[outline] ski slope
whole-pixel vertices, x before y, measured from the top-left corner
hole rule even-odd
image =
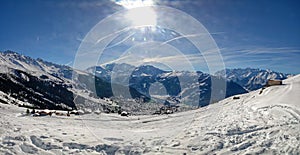
[[[10,153],[11,154],[152,154],[245,154],[249,153],[266,154],[300,154],[300,148],[300,74],[283,81],[284,85],[268,87],[261,94],[259,89],[246,94],[238,95],[241,99],[228,98],[206,107],[191,111],[176,113],[169,115],[152,115],[123,117],[118,115],[110,114],[89,114],[69,117],[65,116],[54,116],[34,117],[23,115],[26,109],[18,107],[12,105],[0,104],[0,154]]]

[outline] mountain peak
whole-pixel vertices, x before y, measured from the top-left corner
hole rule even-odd
[[[249,68],[250,67],[243,69],[239,68],[235,69],[227,69],[216,72],[215,75],[222,76],[229,80],[237,83],[242,86],[248,90],[255,90],[260,88],[265,85],[268,79],[278,79],[282,80],[287,78],[292,75],[290,74],[286,74],[278,72],[273,71],[269,69],[259,69]]]

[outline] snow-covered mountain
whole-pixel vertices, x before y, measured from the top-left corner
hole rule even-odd
[[[107,65],[104,76],[109,76],[109,78],[103,79],[97,77],[84,71],[76,70],[68,66],[59,65],[39,59],[35,59],[10,51],[0,52],[0,82],[1,86],[0,91],[5,100],[0,100],[3,103],[10,103],[31,108],[54,109],[61,109],[65,110],[78,109],[82,109],[86,111],[97,110],[104,111],[107,107],[111,105],[111,100],[106,99],[113,97],[114,102],[119,104],[123,110],[138,114],[152,113],[158,109],[160,104],[148,104],[142,105],[134,100],[130,100],[131,96],[121,98],[112,92],[112,87],[116,88],[115,93],[120,92],[119,95],[126,90],[128,86],[117,83],[112,83],[110,79],[110,72],[112,72],[114,67],[113,65]],[[129,86],[132,96],[138,98],[145,96],[145,95]],[[129,65],[120,65],[124,69],[128,69]]]
[[[219,101],[223,97],[216,96],[212,96],[212,81],[219,83],[226,83],[227,87],[220,91],[220,96],[227,97],[248,92],[244,88],[251,90],[262,87],[266,79],[275,77],[286,78],[287,75],[270,71],[247,69],[243,70],[239,69],[231,71],[227,70],[227,75],[228,81],[220,76],[224,72],[218,72],[216,77],[202,72],[178,71],[165,71],[150,65],[144,65],[136,67],[126,64],[109,64],[105,66],[90,67],[85,71],[75,70],[69,66],[59,65],[39,59],[35,59],[9,51],[6,52],[0,52],[0,82],[2,86],[0,90],[9,96],[13,100],[19,100],[12,102],[24,106],[32,106],[37,108],[64,109],[89,108],[92,110],[104,110],[107,104],[106,98],[112,98],[121,105],[123,109],[136,112],[144,106],[150,109],[144,108],[147,113],[152,113],[154,108],[157,108],[157,105],[151,107],[147,104],[140,105],[141,98],[145,102],[155,102],[161,104],[169,104],[171,100],[175,100],[179,103],[195,107],[202,107],[214,102]],[[140,107],[133,110],[134,107]],[[129,91],[129,94],[124,94]]]
[[[70,66],[59,65],[39,59],[35,59],[10,51],[0,52],[0,82],[1,86],[0,91],[6,95],[6,100],[2,102],[13,103],[20,106],[25,106],[35,108],[62,109],[67,110],[79,108],[86,107],[86,104],[93,105],[97,108],[101,108],[105,102],[94,95],[92,91],[86,88],[86,86],[80,82],[75,82],[72,78],[74,76],[75,80],[82,79],[87,79],[94,76],[78,70],[73,70]]]
[[[198,106],[202,107],[207,105],[213,102],[220,100],[217,96],[211,98],[212,84],[212,79],[216,82],[228,84],[226,90],[221,90],[227,93],[222,97],[226,97],[238,94],[246,93],[247,91],[237,84],[233,82],[227,81],[223,78],[217,76],[213,76],[199,71],[198,72],[184,71],[164,71],[160,69],[150,65],[144,65],[136,67],[128,64],[109,64],[101,67],[100,66],[88,68],[87,71],[95,76],[113,83],[117,83],[125,86],[129,86],[132,92],[137,91],[144,95],[146,101],[153,100],[160,102],[164,102],[166,99],[166,97],[171,97],[179,99],[182,103],[198,107]],[[135,93],[130,95],[134,98],[138,98]]]
[[[209,106],[194,110],[166,115],[149,115],[124,117],[114,114],[90,114],[78,116],[56,116],[32,117],[25,114],[25,108],[4,104],[0,104],[0,154],[150,154],[193,154],[197,155],[202,154],[299,154],[300,150],[300,107],[299,103],[300,81],[300,74],[282,81],[284,85],[266,87],[261,94],[259,90],[253,91],[249,93],[238,95],[239,99],[234,99],[230,97]],[[0,100],[7,100],[0,95]]]
[[[0,52],[0,59],[1,73],[7,73],[9,69],[13,69],[23,71],[31,74],[35,76],[42,76],[45,72],[45,74],[49,74],[51,79],[54,80],[59,80],[58,77],[64,77],[68,79],[72,79],[72,71],[71,67],[62,65],[58,65],[50,62],[44,61],[41,59],[34,59],[30,57],[18,54],[18,53],[11,51],[6,51],[4,52]]]
[[[250,68],[242,69],[238,68],[240,69],[227,69],[220,71],[216,72],[215,75],[220,76],[226,77],[229,80],[237,83],[246,89],[252,91],[250,90],[255,90],[263,87],[266,83],[268,79],[278,79],[282,80],[287,78],[288,77],[292,75],[290,74],[281,73],[269,70],[255,69]]]
[[[114,93],[126,91],[127,87],[116,83],[111,83],[110,79],[101,79],[85,71],[75,70],[68,66],[60,65],[45,61],[41,59],[35,59],[10,51],[0,52],[0,82],[1,86],[0,91],[3,92],[6,99],[1,102],[6,103],[12,103],[20,106],[24,106],[33,108],[52,109],[61,109],[65,110],[78,109],[82,109],[86,111],[92,111],[97,110],[104,111],[112,102],[106,98],[114,97],[114,102],[119,102],[122,109],[127,110],[133,113],[144,110],[144,113],[152,113],[159,108],[157,105],[150,106],[146,105],[143,107],[133,100],[126,100],[129,98],[120,98],[112,92],[112,86],[118,90]],[[130,88],[133,96],[140,97],[144,95],[137,91],[133,88]],[[108,65],[105,71],[112,72],[113,65]],[[103,75],[111,75],[106,73]],[[123,68],[127,66],[122,65]]]

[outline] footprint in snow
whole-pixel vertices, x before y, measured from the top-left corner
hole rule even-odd
[[[22,143],[24,144],[20,145],[21,150],[25,153],[28,154],[37,154],[38,150],[38,149],[33,146],[26,143]]]

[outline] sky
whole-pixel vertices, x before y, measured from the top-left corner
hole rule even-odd
[[[165,6],[177,9],[191,16],[202,24],[212,37],[219,48],[222,59],[226,68],[244,68],[248,67],[266,69],[287,73],[300,74],[300,1],[294,0],[276,0],[272,1],[266,0],[196,0],[187,0],[183,1],[177,0],[145,0],[147,1],[138,0],[134,1],[122,0],[112,1],[114,0],[89,0],[85,1],[73,0],[0,0],[0,17],[1,21],[0,30],[0,51],[11,50],[35,58],[41,58],[48,61],[72,66],[78,53],[80,46],[85,40],[90,32],[96,27],[96,24],[118,12],[125,11],[142,6]],[[185,61],[190,61],[197,70],[205,70],[200,63],[193,63],[201,61],[205,62],[201,56],[194,57],[193,46],[176,32],[154,27],[150,28],[151,32],[151,39],[155,38],[155,41],[165,42],[171,39],[167,35],[181,38],[174,40],[172,46],[165,46],[163,50],[171,50],[162,52],[157,50],[152,54],[151,58],[145,59],[150,54],[142,53],[144,62],[153,61],[158,61],[167,62],[171,65],[178,66],[178,62],[186,58]],[[113,47],[108,48],[104,53],[105,57],[100,61],[104,64],[109,62],[113,62],[122,54],[128,57],[128,53],[124,54],[125,46],[133,53],[141,49],[138,45],[141,45],[149,40],[149,33],[140,33],[145,31],[140,28],[125,30],[108,45]],[[124,15],[121,22],[125,20],[131,21],[131,24],[157,24],[156,17],[162,17],[158,15],[160,10],[149,9],[145,9],[132,15]],[[182,27],[189,25],[178,20],[178,25]],[[182,53],[177,56],[170,53]],[[149,44],[146,44],[144,48],[149,48]],[[132,40],[131,44],[126,40]],[[170,20],[177,21],[175,18]],[[104,27],[103,31],[108,30]],[[137,41],[140,37],[141,41]]]

